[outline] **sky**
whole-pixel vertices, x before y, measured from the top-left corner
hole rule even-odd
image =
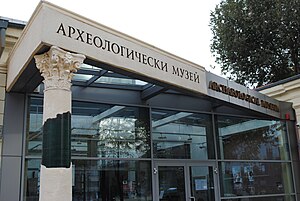
[[[71,11],[126,34],[183,58],[202,66],[209,71],[221,76],[220,69],[214,59],[210,50],[210,46],[212,35],[209,25],[210,13],[221,0],[85,0],[81,1],[69,0],[49,0],[47,1]],[[40,0],[9,0],[2,2],[0,9],[0,16],[24,21],[28,21]],[[212,66],[216,66],[215,70]]]

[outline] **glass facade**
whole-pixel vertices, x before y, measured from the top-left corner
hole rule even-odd
[[[214,141],[212,131],[212,126],[211,115],[204,114],[200,114],[188,112],[184,112],[165,110],[161,110],[153,109],[151,114],[152,118],[152,133],[154,158],[189,159],[193,159],[202,160],[211,159],[215,158],[214,149],[214,144],[208,144],[209,141],[212,142]]]
[[[71,125],[72,141],[71,146],[72,152],[72,156],[85,157],[123,158],[150,158],[150,152],[149,113],[147,108],[142,108],[100,104],[81,102],[74,102],[73,104]],[[42,99],[32,98],[31,100],[32,104],[30,107],[30,123],[28,147],[28,155],[36,155],[41,156],[42,144],[42,134],[41,130],[42,126],[42,114],[43,110],[42,105]]]
[[[290,158],[287,136],[285,123],[280,121],[272,120],[263,120],[244,118],[230,117],[222,116],[218,116],[217,119],[219,150],[220,154],[219,155],[221,159],[236,160],[289,160]]]
[[[2,132],[0,135],[0,182],[1,180],[1,170],[2,164],[1,166],[2,152]],[[4,129],[2,128],[0,128],[0,129]],[[1,181],[0,184],[1,186]]]
[[[72,101],[72,135],[73,201],[92,201],[96,200],[105,201],[130,201],[141,200],[186,201],[190,195],[197,200],[205,201],[222,200],[241,200],[262,201],[266,200],[285,201],[293,201],[295,193],[293,181],[288,135],[285,122],[274,119],[258,119],[216,114],[207,112],[203,113],[197,111],[164,109],[147,106],[132,106],[79,101]],[[29,103],[28,124],[25,173],[25,186],[24,201],[37,201],[39,190],[39,174],[42,146],[42,129],[43,99],[38,97],[31,97]]]
[[[216,117],[218,147],[219,159],[221,197],[234,197],[238,196],[242,197],[247,196],[253,197],[257,196],[261,198],[250,198],[254,200],[272,199],[270,198],[264,198],[259,196],[265,195],[278,194],[293,194],[294,190],[291,169],[289,146],[285,122],[276,120],[266,120],[224,116],[220,115]],[[276,200],[293,200],[292,197],[284,197],[273,199]],[[234,200],[233,198],[228,200]]]
[[[226,201],[293,201],[295,200],[294,196],[270,196],[266,197],[252,198],[247,197],[245,198],[237,198],[223,199]]]
[[[160,192],[163,192],[159,199],[160,201],[175,200],[186,200],[185,191],[185,187],[184,168],[179,166],[180,167],[175,167],[170,166],[172,167],[161,167],[159,171],[159,181],[164,181],[159,183],[159,186]]]
[[[131,161],[109,160],[94,160],[72,159],[73,179],[72,183],[73,187],[73,201],[96,200],[112,200],[135,201],[143,199],[152,200],[150,162],[148,161]],[[38,200],[39,186],[39,179],[40,159],[32,159],[27,160],[26,199],[28,201]]]
[[[294,192],[292,183],[291,168],[289,163],[262,162],[223,162],[219,165],[222,170],[220,175],[221,187],[222,196],[227,197],[240,196],[257,195],[280,194],[290,194]]]

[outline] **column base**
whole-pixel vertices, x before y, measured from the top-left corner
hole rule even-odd
[[[40,178],[40,188],[39,201],[72,201],[72,165],[68,168],[48,168],[43,165],[41,165]]]

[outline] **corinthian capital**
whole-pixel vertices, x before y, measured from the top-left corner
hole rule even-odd
[[[36,65],[39,70],[44,78],[45,90],[56,89],[70,90],[71,84],[71,80],[73,76],[73,73],[77,71],[85,58],[85,56],[80,54],[74,54],[63,50],[55,46],[52,46],[49,51],[43,54],[34,56],[36,63]]]

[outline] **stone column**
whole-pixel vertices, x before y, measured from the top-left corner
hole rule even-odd
[[[44,95],[43,118],[43,145],[42,160],[40,176],[40,201],[72,201],[72,177],[71,154],[71,81],[74,71],[75,73],[85,58],[84,55],[70,53],[52,45],[49,51],[43,54],[34,56],[37,68],[40,70],[41,74],[44,78]]]

